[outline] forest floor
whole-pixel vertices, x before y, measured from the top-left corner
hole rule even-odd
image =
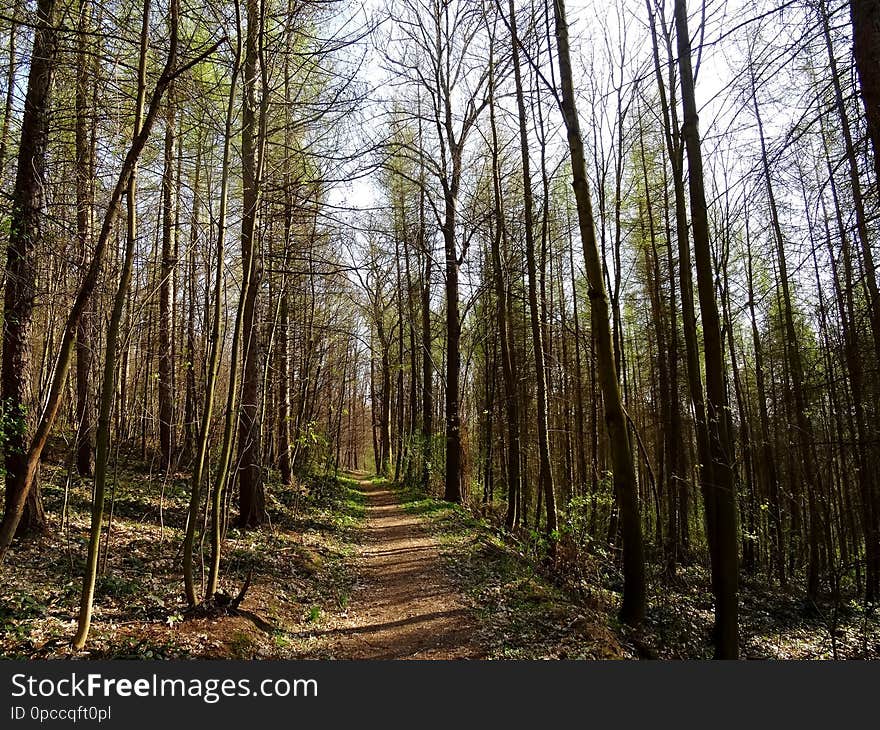
[[[358,488],[366,498],[366,515],[354,564],[357,577],[348,611],[329,622],[324,630],[310,635],[312,656],[346,658],[478,659],[483,658],[623,658],[624,651],[602,617],[588,612],[540,576],[524,559],[461,508],[422,496],[417,492],[393,488],[383,479],[360,479]]]
[[[222,594],[228,603],[248,585],[242,604],[230,611],[188,612],[183,601],[180,556],[189,487],[186,473],[157,479],[148,467],[117,471],[108,509],[114,515],[96,593],[93,627],[85,651],[75,652],[69,644],[75,630],[89,520],[90,481],[69,478],[63,466],[44,465],[43,490],[51,528],[38,539],[16,542],[7,560],[0,600],[0,658],[151,658],[482,659],[709,658],[712,603],[705,570],[698,566],[681,569],[675,579],[651,573],[648,618],[640,633],[626,631],[613,615],[619,599],[613,580],[597,571],[576,587],[570,575],[554,575],[519,543],[465,509],[364,474],[313,477],[287,488],[273,482],[267,491],[270,526],[246,533],[230,527],[224,547]],[[746,579],[741,594],[741,645],[744,658],[871,658],[880,655],[880,622],[852,602],[810,607],[795,590],[783,591]]]
[[[159,479],[147,468],[115,473],[117,488],[107,504],[114,517],[97,586],[92,630],[85,650],[77,652],[69,644],[75,630],[89,520],[90,482],[69,477],[63,467],[44,465],[43,489],[50,525],[41,538],[15,542],[0,599],[0,658],[194,658],[339,659],[621,658],[627,655],[602,616],[594,615],[547,582],[533,567],[461,508],[391,488],[385,481],[361,474],[315,477],[289,488],[271,483],[268,493],[271,526],[255,531],[227,530],[220,590],[229,602],[249,583],[239,608],[226,612],[188,612],[183,599],[179,565],[189,484],[184,473]]]

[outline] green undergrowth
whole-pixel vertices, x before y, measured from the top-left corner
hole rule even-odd
[[[441,556],[445,570],[451,575],[479,618],[476,637],[490,659],[566,659],[622,658],[624,654],[613,632],[609,629],[607,616],[573,597],[547,579],[540,567],[528,558],[522,547],[506,539],[488,523],[464,507],[427,496],[417,487],[397,484],[396,491],[407,512],[424,518],[442,546]]]
[[[222,556],[220,592],[233,598],[248,584],[240,615],[208,616],[189,615],[183,595],[181,551],[190,488],[189,473],[182,472],[164,476],[137,462],[111,471],[105,514],[113,516],[108,542],[104,531],[92,629],[85,652],[74,652],[68,644],[75,631],[90,519],[91,480],[80,479],[57,464],[44,464],[41,484],[50,527],[42,537],[16,541],[7,560],[15,565],[0,596],[0,658],[48,658],[70,656],[101,658],[284,658],[299,653],[295,636],[300,626],[321,621],[322,617],[347,605],[354,580],[350,565],[365,501],[355,479],[344,475],[312,474],[296,479],[292,485],[282,485],[276,474],[270,472],[266,487],[268,523],[258,529],[243,531],[234,526],[234,497]],[[197,589],[201,594],[210,544],[205,534],[196,561]],[[205,525],[203,507],[198,527]]]
[[[552,571],[541,536],[530,533],[514,537],[497,528],[498,514],[492,520],[476,517],[473,511],[429,497],[417,488],[400,486],[398,492],[411,512],[426,517],[443,541],[445,562],[485,618],[499,624],[501,637],[489,637],[490,655],[501,657],[553,656],[552,642],[536,642],[535,634],[555,636],[564,647],[554,655],[572,657],[590,655],[568,636],[569,628],[602,623],[614,632],[625,656],[662,659],[711,659],[713,652],[711,637],[714,611],[708,567],[696,561],[678,567],[676,577],[670,577],[660,565],[648,562],[648,611],[643,625],[636,631],[621,625],[616,617],[622,583],[619,565],[597,547],[571,552],[564,531]],[[802,585],[794,584],[784,589],[744,574],[740,587],[740,651],[744,659],[835,659],[880,657],[880,615],[856,600],[810,602]],[[582,618],[557,622],[557,602],[575,604]],[[537,645],[546,651],[530,651]]]

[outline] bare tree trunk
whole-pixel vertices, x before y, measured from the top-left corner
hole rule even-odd
[[[539,306],[534,231],[533,198],[531,183],[526,111],[519,56],[519,41],[517,32],[514,0],[509,0],[509,20],[513,58],[513,65],[517,103],[524,198],[524,216],[530,321],[536,372],[536,401],[538,428],[539,462],[538,489],[544,497],[546,512],[546,534],[553,535],[557,529],[557,520],[548,431],[547,374],[545,364],[545,339],[542,324],[544,308]]]
[[[173,421],[174,405],[173,378],[172,334],[174,330],[173,313],[176,238],[174,173],[175,169],[176,133],[175,125],[176,107],[173,85],[169,90],[166,102],[164,152],[164,168],[161,187],[162,201],[162,238],[160,268],[158,326],[158,403],[160,450],[164,469],[170,469],[172,463],[174,446]]]
[[[521,490],[520,461],[519,402],[507,314],[509,303],[509,288],[505,281],[501,252],[502,244],[505,238],[505,225],[499,165],[499,152],[496,123],[495,104],[495,59],[490,57],[490,114],[493,178],[493,196],[495,223],[491,241],[492,275],[496,300],[496,316],[500,339],[501,359],[504,396],[505,431],[507,443],[505,462],[507,489],[507,506],[505,518],[506,528],[511,529],[519,523],[518,503]]]
[[[384,312],[378,308],[376,315],[376,321],[377,335],[380,349],[379,356],[381,383],[379,394],[380,409],[378,422],[379,428],[379,463],[377,467],[377,472],[382,475],[388,476],[390,471],[391,451],[391,435],[390,431],[391,413],[391,368],[389,355],[390,343],[387,338],[382,319]]]
[[[446,352],[445,415],[446,420],[445,441],[445,452],[446,458],[444,500],[460,504],[462,500],[462,453],[460,412],[461,322],[459,296],[459,264],[455,237],[457,214],[457,182],[445,190],[445,211],[442,229],[445,257],[446,327],[447,331]]]
[[[243,187],[243,210],[241,240],[243,271],[248,272],[249,281],[244,302],[243,330],[245,334],[242,382],[242,397],[238,426],[239,526],[243,528],[258,526],[265,521],[265,498],[262,474],[259,414],[260,361],[260,338],[257,323],[257,298],[260,278],[259,255],[256,228],[261,185],[259,164],[261,155],[259,150],[262,134],[258,127],[256,92],[260,60],[261,8],[258,0],[248,0],[246,4],[247,12],[247,29],[243,70],[242,155]]]
[[[595,237],[593,213],[574,89],[564,0],[555,0],[554,5],[562,97],[561,104],[571,156],[573,182],[589,289],[592,328],[598,359],[598,376],[601,388],[612,463],[614,485],[619,507],[623,538],[624,586],[623,602],[620,613],[621,620],[630,625],[638,625],[643,620],[646,607],[645,567],[637,490],[632,451],[616,373],[608,304],[602,273],[602,266]]]
[[[703,169],[691,57],[691,50],[685,0],[675,0],[675,19],[684,114],[682,134],[687,154],[696,275],[703,330],[706,383],[706,414],[709,433],[709,454],[711,462],[711,480],[706,489],[707,530],[710,534],[710,547],[715,601],[715,628],[714,635],[717,659],[732,659],[738,657],[738,549],[736,519],[736,487],[732,469],[733,447],[729,432],[729,407],[724,376],[723,342],[715,293],[707,208],[703,178]]]
[[[279,294],[281,298],[279,315],[278,348],[279,405],[278,416],[279,448],[279,467],[282,483],[286,485],[290,484],[292,480],[290,441],[290,355],[289,333],[290,325],[288,293],[283,289]]]
[[[197,370],[196,325],[197,299],[197,245],[200,234],[202,200],[200,187],[204,142],[199,138],[193,185],[193,198],[190,222],[188,269],[186,276],[188,306],[187,311],[186,339],[184,363],[185,379],[185,394],[183,428],[182,453],[184,459],[189,462],[195,454],[194,446],[197,436]],[[209,291],[210,285],[206,284],[205,290]]]
[[[16,503],[24,493],[24,508],[19,526],[21,534],[45,530],[46,521],[38,479],[29,490],[27,486],[27,440],[33,432],[36,397],[31,391],[31,341],[37,282],[37,248],[41,235],[41,218],[43,214],[45,174],[53,73],[58,45],[57,33],[54,24],[55,0],[38,0],[36,26],[21,133],[16,177],[12,197],[9,243],[7,253],[2,344],[2,373],[0,377],[0,400],[7,425],[4,435],[4,454],[6,493],[4,519],[14,513]]]
[[[83,269],[87,266],[87,257],[92,245],[94,206],[94,188],[95,164],[94,145],[96,118],[96,110],[90,107],[91,95],[89,87],[88,33],[91,23],[91,0],[80,0],[80,8],[75,105],[76,109],[75,137],[76,155],[76,209],[78,253],[82,258]],[[94,456],[92,416],[91,369],[93,358],[93,328],[91,312],[84,312],[78,326],[76,345],[76,388],[77,392],[76,411],[77,436],[76,441],[76,461],[78,474],[83,477],[92,477],[94,466]],[[97,78],[92,83],[97,84]]]
[[[8,60],[6,79],[6,90],[4,104],[4,113],[2,126],[0,126],[0,176],[3,173],[7,157],[8,144],[9,140],[10,120],[12,113],[15,88],[16,64],[16,33],[22,0],[14,0],[9,19]]]
[[[586,445],[583,372],[582,363],[582,351],[579,303],[576,281],[576,271],[574,263],[574,242],[571,233],[571,223],[566,219],[567,228],[569,265],[571,276],[573,323],[575,346],[574,356],[575,360],[574,386],[575,390],[575,437],[576,459],[580,490],[585,494],[588,481],[592,480],[588,475],[588,471],[586,455]]]
[[[393,440],[396,451],[393,455],[394,459],[394,465],[393,482],[399,483],[405,447],[404,371],[405,348],[404,343],[404,314],[402,289],[403,279],[400,264],[400,239],[403,234],[404,226],[402,224],[395,237],[395,297],[397,313],[397,338],[398,360],[396,364],[397,373],[395,383],[396,434]],[[399,205],[402,212],[404,201],[400,200]]]
[[[850,0],[849,4],[853,35],[853,53],[858,74],[861,95],[865,107],[869,138],[874,152],[873,156],[876,184],[880,185],[880,0]]]

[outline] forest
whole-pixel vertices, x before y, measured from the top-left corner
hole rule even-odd
[[[0,418],[4,499],[0,536],[0,658],[253,658],[868,659],[880,656],[880,296],[875,256],[880,255],[880,0],[0,0],[0,236],[5,243]]]

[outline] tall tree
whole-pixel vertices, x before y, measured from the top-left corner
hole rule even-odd
[[[37,296],[37,254],[43,222],[44,193],[52,86],[58,43],[55,13],[55,0],[40,0],[37,4],[36,23],[20,137],[16,176],[12,196],[9,244],[7,249],[2,344],[2,373],[0,377],[0,401],[3,413],[4,462],[6,473],[5,519],[14,512],[16,503],[25,495],[21,526],[23,532],[35,532],[44,529],[46,522],[38,480],[27,488],[27,442],[34,430],[37,398],[32,391],[31,345],[35,300]]]
[[[83,268],[87,267],[87,256],[92,244],[94,209],[94,189],[97,110],[91,108],[93,87],[97,85],[97,79],[90,80],[90,71],[93,65],[90,61],[89,54],[92,3],[88,0],[81,0],[79,6],[76,81],[75,103],[76,109],[75,133],[76,163],[76,211],[78,255],[81,259]],[[94,465],[93,426],[91,376],[93,337],[91,312],[84,312],[78,327],[76,347],[77,364],[76,369],[77,402],[76,406],[77,448],[76,460],[78,473],[84,477],[92,477]]]
[[[172,463],[174,446],[174,370],[172,333],[174,329],[174,308],[177,241],[175,199],[176,139],[176,104],[173,85],[169,90],[166,100],[163,169],[161,189],[162,197],[162,239],[159,278],[158,347],[158,384],[160,452],[165,469],[169,469]]]
[[[730,413],[726,386],[722,335],[714,285],[714,276],[707,206],[703,176],[703,166],[686,4],[685,0],[676,0],[674,9],[683,110],[682,135],[687,156],[695,266],[703,330],[706,388],[706,416],[709,434],[709,459],[704,494],[708,538],[712,568],[712,581],[715,598],[715,622],[714,637],[717,659],[732,659],[738,657],[738,547],[736,517],[736,488],[732,465],[734,457],[732,440],[730,436]]]
[[[868,129],[868,134],[874,152],[873,157],[876,184],[880,186],[880,0],[850,0],[849,4],[853,35],[853,53],[858,74],[860,90],[865,109]]]
[[[505,472],[507,487],[507,503],[505,523],[510,530],[521,521],[518,509],[521,490],[520,416],[519,397],[517,389],[515,352],[512,346],[508,314],[510,306],[510,288],[506,281],[502,253],[507,238],[503,206],[498,137],[496,119],[495,91],[496,87],[494,47],[493,43],[490,58],[490,79],[489,84],[494,223],[491,239],[492,276],[496,300],[496,317],[499,334],[503,384],[506,443]]]
[[[536,257],[534,235],[534,201],[531,187],[530,158],[525,100],[520,63],[520,52],[514,1],[509,0],[509,19],[518,120],[523,183],[524,217],[530,320],[537,384],[536,402],[538,427],[539,472],[538,489],[543,495],[546,511],[546,531],[548,535],[554,534],[557,528],[557,520],[548,430],[547,379],[545,361],[545,340],[546,320],[544,307],[539,307]]]
[[[264,103],[257,104],[257,93],[262,81],[263,4],[256,0],[247,0],[246,5],[246,32],[242,73],[243,97],[241,143],[243,192],[241,236],[242,268],[250,280],[244,294],[243,331],[245,335],[243,354],[242,397],[238,426],[238,442],[239,526],[252,527],[263,523],[266,517],[261,447],[261,426],[259,422],[261,341],[257,318],[257,298],[260,286],[259,239],[257,235],[257,221],[262,181]],[[268,91],[261,89],[261,96]]]
[[[577,108],[564,0],[554,0],[555,26],[561,89],[560,107],[564,119],[571,158],[572,173],[580,233],[582,241],[590,302],[591,323],[597,358],[598,377],[602,394],[605,421],[611,455],[613,480],[619,508],[623,538],[624,592],[620,615],[623,622],[637,626],[644,618],[646,607],[645,562],[633,455],[616,372],[608,302],[603,276],[603,269],[596,241],[593,211]]]

